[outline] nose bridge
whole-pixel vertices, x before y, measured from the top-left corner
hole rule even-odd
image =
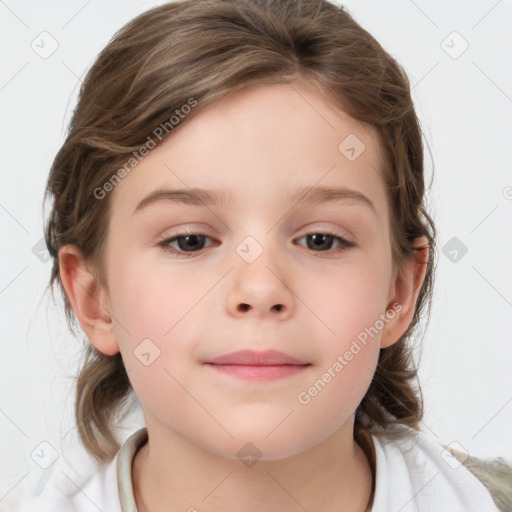
[[[283,248],[280,245],[278,224],[260,209],[245,207],[244,218],[240,214],[238,223],[231,224],[235,235],[235,251],[238,256],[236,263],[240,261],[246,265],[259,268],[261,265],[278,266],[278,258],[282,257],[282,252]],[[254,265],[257,261],[258,265]]]
[[[252,234],[246,236],[236,247],[236,252],[238,256],[236,264],[236,274],[239,280],[244,280],[252,287],[256,289],[258,285],[265,288],[271,285],[275,286],[277,278],[274,273],[280,273],[280,269],[283,256],[283,248],[279,246],[279,241],[275,239],[272,232],[268,234],[262,229],[256,233],[253,230]]]

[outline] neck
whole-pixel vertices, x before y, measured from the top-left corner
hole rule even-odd
[[[360,445],[353,439],[353,423],[344,425],[330,437],[307,451],[279,460],[260,460],[254,465],[246,466],[237,459],[226,458],[201,448],[173,432],[148,429],[149,441],[139,450],[134,459],[132,473],[134,496],[138,512],[154,512],[159,510],[201,512],[248,512],[256,508],[270,512],[295,509],[316,512],[335,510],[346,512],[365,512],[372,501],[373,459],[371,452],[371,440],[368,436]]]

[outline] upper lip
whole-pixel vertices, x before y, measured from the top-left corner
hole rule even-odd
[[[282,352],[274,350],[257,351],[249,350],[241,350],[222,355],[205,361],[205,363],[213,364],[236,365],[266,366],[277,365],[304,365],[309,363],[300,360]]]

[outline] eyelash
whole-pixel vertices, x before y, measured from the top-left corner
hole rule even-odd
[[[175,234],[172,238],[168,238],[158,243],[158,245],[164,252],[173,254],[178,257],[187,258],[193,257],[194,255],[202,253],[203,249],[196,251],[185,252],[177,249],[169,245],[172,242],[180,238],[193,235],[202,236],[211,239],[211,237],[201,233],[185,232]],[[329,231],[318,231],[305,234],[297,239],[298,240],[308,236],[308,235],[321,234],[331,236],[342,245],[340,248],[323,251],[312,251],[321,254],[330,254],[343,252],[351,248],[356,247],[354,243],[349,241],[343,237]]]

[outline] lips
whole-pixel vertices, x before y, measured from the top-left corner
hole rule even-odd
[[[300,374],[306,370],[311,364],[276,350],[266,350],[262,352],[256,352],[253,350],[242,350],[234,352],[210,359],[202,364],[210,368],[218,374],[227,375],[229,379],[234,377],[239,380],[266,382],[280,380]]]
[[[219,356],[205,361],[206,364],[231,365],[256,366],[296,365],[308,365],[309,363],[300,360],[282,352],[274,350],[268,350],[259,352],[250,350],[242,350]]]
[[[289,355],[275,350],[267,350],[262,352],[258,352],[249,350],[243,350],[230,353],[210,359],[204,363],[208,367],[212,368],[217,373],[234,377],[240,380],[265,382],[270,381],[274,381],[297,375],[305,371],[312,364],[300,360]]]

